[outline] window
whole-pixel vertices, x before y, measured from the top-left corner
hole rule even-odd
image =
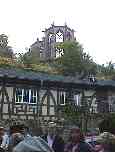
[[[111,97],[110,95],[109,106],[109,111],[111,112],[115,112],[115,96],[113,94]]]
[[[37,91],[35,90],[31,90],[30,95],[30,103],[36,103],[37,101]]]
[[[74,99],[75,105],[79,106],[78,105],[80,106],[80,95],[78,94],[76,95],[74,95]]]
[[[62,92],[59,92],[59,99],[60,105],[65,105],[65,101],[66,93],[64,91],[60,91]]]
[[[59,31],[56,33],[56,42],[63,42],[63,33]]]
[[[65,50],[61,49],[56,48],[56,58],[58,58],[64,55],[64,51]]]
[[[49,37],[49,43],[52,43],[54,38],[52,37],[54,37],[53,34],[50,34]]]
[[[16,102],[19,103],[17,102],[22,102],[23,98],[23,90],[22,89],[18,89],[18,91],[16,88]]]
[[[18,88],[16,89],[15,100],[16,98],[15,102],[18,103],[22,103],[35,104],[37,103],[37,90],[33,89],[26,89]]]
[[[24,90],[23,88],[22,92],[23,90],[23,99],[22,103],[24,101],[25,102],[29,102],[29,90],[28,89]]]

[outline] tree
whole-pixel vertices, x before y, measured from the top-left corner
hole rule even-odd
[[[65,120],[68,120],[66,121],[71,122],[77,125],[77,124],[81,124],[80,123],[79,117],[80,118],[82,112],[81,111],[80,107],[75,106],[74,104],[68,103],[67,103],[63,109],[63,112]]]
[[[21,56],[22,63],[25,64],[39,64],[40,62],[40,55],[39,51],[35,49],[33,50],[29,49],[23,56]]]
[[[106,65],[102,64],[103,65],[97,65],[97,73],[98,71],[97,76],[100,80],[101,78],[106,79],[113,79],[114,81],[115,77],[115,73],[114,62],[113,64],[110,60]]]
[[[82,97],[81,95],[81,100],[80,105],[77,105],[72,97],[70,98],[67,97],[66,100],[66,104],[64,108],[63,109],[65,121],[66,119],[68,123],[69,122],[70,122],[80,126],[80,127],[86,134],[87,130],[88,124],[90,121],[92,115],[94,115],[93,109],[92,108],[92,104],[93,100],[95,97],[95,93],[93,93],[93,94],[90,98],[86,96],[85,95],[84,91],[82,89],[81,93]]]
[[[0,37],[0,55],[1,57],[12,58],[13,56],[13,50],[11,46],[8,46],[8,36],[4,34],[1,34]]]
[[[115,113],[110,113],[112,114],[107,114],[105,115],[103,120],[100,122],[99,126],[100,132],[106,132],[104,131],[109,132],[111,132],[109,133],[115,134]]]
[[[67,75],[71,75],[75,76],[77,74],[81,74],[79,75],[85,76],[91,73],[96,73],[96,64],[95,64],[90,56],[84,52],[83,51],[83,47],[77,42],[71,42],[67,41],[67,42],[62,43],[57,46],[58,49],[63,49],[64,53],[65,54],[61,57],[55,60],[54,65],[57,70],[58,68],[58,71],[62,74]]]
[[[8,44],[8,36],[4,34],[1,34],[0,37],[0,47],[5,48]]]

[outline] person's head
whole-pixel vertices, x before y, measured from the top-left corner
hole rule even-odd
[[[26,131],[26,129],[27,129],[29,128],[25,127],[26,126],[22,124],[21,126],[20,124],[20,128],[18,129],[20,129],[20,133],[24,135]]]
[[[10,127],[10,130],[11,134],[16,133],[26,134],[25,133],[25,129],[24,125],[14,125]]]
[[[81,141],[84,141],[84,136],[80,129],[81,128],[75,127],[74,126],[71,130],[70,136],[71,134],[70,138],[71,136],[71,141],[75,143],[77,143]]]
[[[0,127],[0,136],[3,136],[5,132],[4,127]]]
[[[97,152],[102,151],[104,148],[102,144],[100,143],[96,143],[95,147],[94,145],[94,150]]]

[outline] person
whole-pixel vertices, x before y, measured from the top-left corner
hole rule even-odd
[[[64,150],[64,141],[60,135],[59,134],[59,130],[56,129],[56,124],[54,122],[50,122],[49,125],[48,129],[48,133],[42,136],[41,136],[48,144],[55,152],[63,152]]]
[[[24,126],[24,130],[23,134],[24,132],[24,137],[27,137],[32,135],[32,132],[31,134],[30,130],[28,126]]]
[[[52,151],[46,142],[43,141],[45,140],[36,137],[32,137],[29,133],[28,135],[28,129],[26,125],[25,127],[25,125],[21,123],[19,123],[12,125],[10,128],[10,140],[9,147],[8,151],[13,152],[27,152],[31,151],[29,152],[44,151],[42,152],[47,151]]]
[[[67,152],[93,152],[94,151],[93,147],[89,144],[85,142],[85,140],[84,136],[79,127],[72,127],[70,134],[70,137],[68,142],[65,146],[64,151]]]
[[[37,137],[33,136],[35,137],[29,136],[27,137],[25,137],[25,139],[17,144],[13,149],[13,152],[53,152],[53,151],[44,140],[40,137]]]
[[[9,143],[9,137],[7,133],[5,133],[3,137],[3,141],[2,142],[1,147],[5,149],[5,151],[7,151]]]
[[[94,151],[97,152],[104,152],[104,149],[102,144],[100,143],[96,143],[96,145],[94,147]]]
[[[0,127],[0,146],[1,150],[2,150],[6,151],[8,147],[9,143],[9,138],[7,134],[6,135],[4,127]]]
[[[15,124],[11,126],[10,127],[10,135],[9,140],[8,151],[12,151],[15,146],[21,141],[24,140],[25,134],[25,128],[24,124],[18,123],[19,124]]]
[[[20,143],[20,142],[24,140],[24,136],[20,133],[13,133],[12,135],[12,139],[9,150],[7,151],[12,151],[14,147]]]
[[[97,139],[96,141],[99,143],[100,143],[101,148],[100,146],[101,149],[98,151],[102,151],[103,150],[105,152],[115,152],[115,135],[112,134],[108,132],[104,132],[102,133],[98,136],[97,136],[96,140]]]

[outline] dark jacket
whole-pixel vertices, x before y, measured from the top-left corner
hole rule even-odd
[[[76,149],[75,152],[93,152],[94,150],[89,144],[83,141],[84,142],[80,142],[78,145],[77,151]],[[72,143],[69,143],[65,145],[65,147],[64,151],[67,152],[72,152],[73,147]]]
[[[64,141],[60,136],[56,135],[53,142],[52,149],[56,152],[63,152],[64,150]],[[40,136],[47,142],[47,135],[42,135],[44,136]]]

